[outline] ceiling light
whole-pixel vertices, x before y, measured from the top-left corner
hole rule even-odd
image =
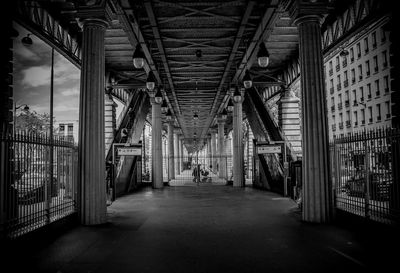
[[[264,42],[261,42],[259,48],[259,50],[257,56],[258,64],[259,66],[264,68],[268,66],[269,62],[269,53],[265,46]]]
[[[234,105],[231,98],[230,97],[227,105],[227,109],[229,112],[233,112],[234,108]]]
[[[155,87],[155,79],[154,75],[152,71],[150,71],[147,78],[146,83],[146,87],[149,91],[153,91]]]
[[[243,84],[246,89],[247,89],[251,88],[253,83],[249,72],[247,69],[243,78]]]
[[[157,88],[157,91],[154,98],[155,98],[155,102],[159,104],[162,103],[163,97],[162,98],[161,88]]]
[[[233,97],[234,102],[238,103],[239,102],[241,101],[241,94],[238,87],[236,85],[235,91]]]
[[[133,63],[135,68],[139,69],[143,68],[144,64],[145,57],[143,52],[139,44],[137,44],[135,51],[133,55]]]

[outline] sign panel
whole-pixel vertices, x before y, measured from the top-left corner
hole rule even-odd
[[[257,146],[257,153],[260,154],[266,154],[281,153],[281,145],[263,145],[261,146]]]
[[[141,149],[141,147],[118,147],[117,150],[117,155],[120,156],[140,156],[142,152]]]

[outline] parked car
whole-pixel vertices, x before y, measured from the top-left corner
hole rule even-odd
[[[33,203],[42,202],[46,199],[46,191],[45,187],[47,184],[47,190],[51,191],[50,196],[54,197],[58,195],[57,181],[56,177],[53,176],[51,185],[48,173],[44,165],[39,164],[34,164],[32,169],[25,172],[13,185],[17,192],[18,199],[18,203],[23,204],[29,204]]]

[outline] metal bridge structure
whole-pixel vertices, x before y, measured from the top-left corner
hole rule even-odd
[[[283,144],[284,154],[271,156],[257,155],[264,180],[270,180],[274,172],[271,168],[278,168],[281,175],[288,171],[286,163],[302,158],[303,202],[303,220],[313,222],[329,222],[332,216],[333,200],[329,156],[329,147],[324,74],[324,56],[343,50],[344,41],[355,35],[363,24],[385,14],[390,14],[390,6],[382,1],[274,0],[214,0],[206,1],[184,0],[43,0],[29,1],[21,0],[12,2],[11,12],[2,19],[9,30],[7,34],[10,42],[19,35],[12,29],[12,22],[16,22],[46,42],[81,70],[80,109],[80,134],[78,152],[78,179],[80,187],[80,209],[81,222],[89,225],[103,223],[106,218],[106,194],[103,190],[107,175],[104,162],[112,159],[111,147],[113,143],[139,143],[145,123],[152,125],[152,184],[154,188],[163,188],[162,131],[168,131],[170,155],[179,146],[177,157],[181,157],[183,148],[190,154],[209,148],[213,138],[218,144],[218,151],[213,151],[222,158],[226,157],[225,137],[232,131],[233,165],[233,187],[243,187],[243,120],[247,120],[257,142]],[[277,124],[266,103],[279,96],[280,113],[290,113],[293,104],[292,85],[301,77],[301,117],[295,129],[299,138],[289,140],[284,118]],[[124,106],[119,124],[111,124],[112,135],[105,135],[105,98],[121,102]],[[11,92],[2,92],[2,135],[7,135],[13,127],[9,117],[12,110],[12,78],[8,78],[4,86]],[[131,174],[138,160],[125,160],[123,164],[129,164],[127,173]],[[134,65],[134,56],[139,51],[143,65]],[[11,157],[12,151],[5,146],[1,150],[5,158]],[[12,61],[12,54],[2,61],[6,65]],[[2,180],[10,176],[10,172],[2,171]],[[270,189],[275,182],[259,184]],[[225,174],[227,162],[219,165]],[[5,65],[4,74],[9,74],[11,68]],[[392,122],[397,125],[396,112]],[[169,164],[178,164],[171,159]],[[8,218],[3,212],[2,219]]]

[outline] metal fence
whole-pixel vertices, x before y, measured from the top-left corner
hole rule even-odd
[[[385,223],[389,223],[398,222],[400,218],[400,187],[399,182],[400,174],[400,130],[396,129],[380,129],[351,134],[345,137],[337,138],[330,145],[333,182],[336,208],[342,210],[377,221]]]
[[[71,141],[55,136],[52,142],[47,135],[19,132],[14,135],[6,135],[0,136],[1,145],[3,154],[9,154],[2,161],[2,177],[6,178],[2,183],[2,200],[5,200],[2,218],[2,228],[9,238],[14,238],[46,225],[71,214],[77,211],[78,190],[77,181],[77,148]],[[3,153],[6,149],[9,153]],[[5,176],[5,172],[10,173]]]

